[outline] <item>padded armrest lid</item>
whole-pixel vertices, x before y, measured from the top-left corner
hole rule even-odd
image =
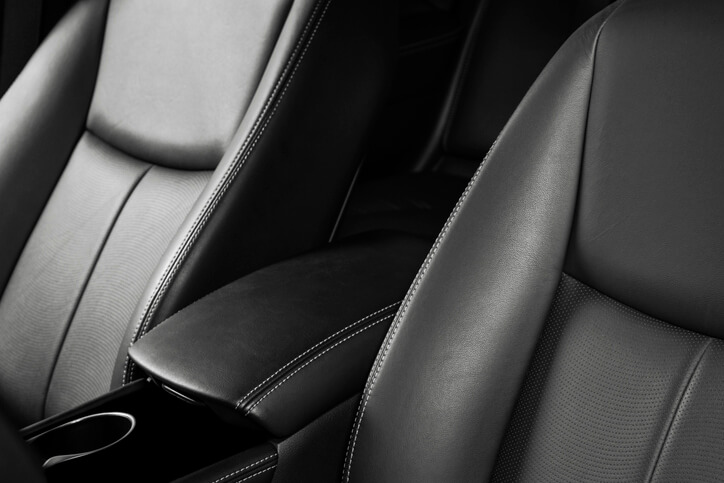
[[[429,247],[429,243],[416,238],[387,234],[379,234],[354,239],[326,249],[268,267],[236,281],[205,297],[176,314],[151,331],[130,349],[134,361],[156,380],[184,396],[206,403],[228,419],[254,423],[277,437],[288,436],[328,410],[361,390],[386,331]]]

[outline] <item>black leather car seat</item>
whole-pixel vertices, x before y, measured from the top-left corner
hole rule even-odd
[[[608,0],[488,0],[477,2],[478,6],[469,13],[471,18],[461,50],[456,71],[451,77],[446,100],[440,110],[435,128],[426,138],[427,144],[418,148],[416,173],[366,179],[355,187],[339,229],[339,237],[375,230],[394,230],[425,237],[432,242],[440,230],[447,216],[481,160],[527,91],[550,59],[570,35],[589,18],[612,2]]]
[[[81,0],[44,43],[0,103],[0,313],[0,400],[19,426],[76,406],[136,377],[126,349],[158,321],[210,291],[252,270],[327,242],[361,156],[365,138],[390,74],[395,16],[389,1],[296,0],[209,1],[177,0]]]
[[[412,286],[382,346],[364,391],[347,449],[343,481],[720,481],[724,476],[724,142],[723,62],[719,58],[724,45],[724,3],[713,0],[627,0],[608,8],[583,27],[561,49],[526,96],[454,210]]]

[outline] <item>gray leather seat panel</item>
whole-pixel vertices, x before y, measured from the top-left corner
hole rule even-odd
[[[681,398],[677,412],[669,428],[668,436],[661,451],[658,463],[651,479],[656,482],[707,481],[720,481],[724,472],[724,412],[724,342],[720,340],[713,340],[690,380],[686,391]]]
[[[593,47],[603,16],[580,32],[580,42],[567,44],[534,85],[482,165],[432,249],[389,332],[368,381],[349,445],[345,477],[352,481],[469,481],[489,474],[552,297],[558,283],[573,217],[593,67]],[[401,453],[393,460],[386,456]]]
[[[49,389],[45,414],[55,414],[71,408],[109,391],[111,377],[120,345],[130,319],[159,260],[210,177],[210,172],[176,170],[155,166],[150,168],[129,197],[110,234],[79,304],[58,359]]]
[[[649,481],[654,469],[662,475],[670,471],[657,466],[663,443],[670,439],[669,428],[692,377],[711,342],[709,338],[649,317],[612,299],[564,274],[542,336],[499,455],[493,481]],[[706,448],[705,457],[713,458],[713,448]]]
[[[0,302],[0,331],[4,347],[0,354],[0,395],[16,420],[27,424],[44,416],[44,403],[54,363],[76,311],[78,300],[83,293],[96,261],[118,216],[136,185],[150,166],[119,153],[88,133],[81,139],[22,253]]]
[[[652,3],[624,2],[604,32],[597,57],[580,199],[567,268],[571,275],[613,297],[657,317],[712,336],[724,337],[724,299],[721,288],[724,284],[724,218],[719,207],[724,206],[724,145],[721,131],[724,124],[724,97],[721,93],[724,65],[719,59],[719,46],[724,44],[724,2],[695,2],[668,0]]]
[[[80,136],[84,133],[87,114],[94,88],[106,15],[106,1],[85,1],[77,4],[40,47],[13,85],[0,100],[0,208],[0,231],[3,251],[0,257],[0,290],[4,290],[23,248],[70,157]]]
[[[222,157],[244,114],[259,83],[292,2],[288,0],[245,0],[241,6],[239,0],[154,0],[111,1],[97,83],[88,118],[88,127],[104,140],[138,158],[164,166],[188,169],[214,169]]]

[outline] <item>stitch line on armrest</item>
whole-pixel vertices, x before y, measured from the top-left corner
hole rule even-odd
[[[256,466],[277,456],[278,455],[274,454],[266,457],[235,471],[213,481],[212,483],[219,483],[240,473],[255,466]]]
[[[277,465],[275,465],[258,472],[251,475],[235,482],[236,483],[241,483],[256,477],[262,474],[275,469]]]
[[[387,310],[399,305],[402,301],[397,301],[362,318],[338,331],[319,342],[294,358],[276,371],[248,392],[241,398],[238,401],[235,406],[235,410],[238,410],[239,408],[251,395],[292,365],[318,348],[344,332],[364,322],[369,319],[374,317]]]
[[[249,414],[265,399],[295,375],[313,362],[340,345],[349,340],[375,326],[386,320],[393,318],[396,314],[390,314],[365,326],[342,339],[318,354],[314,357],[288,375],[268,391],[245,412],[245,416]]]

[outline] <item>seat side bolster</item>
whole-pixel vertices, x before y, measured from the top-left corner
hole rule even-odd
[[[411,288],[372,368],[351,435],[343,481],[473,481],[491,473],[502,437],[559,280],[575,208],[597,39],[602,27],[613,10],[607,9],[579,30],[544,70],[502,133],[453,212]]]
[[[41,212],[85,127],[86,118],[95,83],[100,57],[108,1],[83,1],[77,4],[46,39],[21,74],[0,101],[0,207],[0,231],[3,235],[3,252],[0,256],[0,293],[4,290],[19,256]]]

